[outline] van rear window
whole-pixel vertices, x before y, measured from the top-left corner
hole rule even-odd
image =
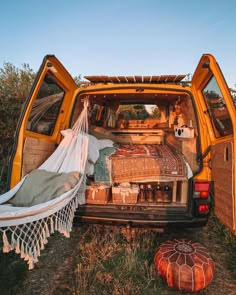
[[[50,74],[46,74],[43,82],[33,106],[28,120],[27,126],[27,130],[37,133],[48,135],[52,135],[57,119],[61,106],[65,93],[63,89],[59,86],[55,78]]]
[[[219,137],[227,135],[232,134],[233,131],[232,124],[226,104],[223,96],[218,85],[216,80],[214,76],[213,76],[203,90],[203,95],[205,99],[213,128],[216,137]]]

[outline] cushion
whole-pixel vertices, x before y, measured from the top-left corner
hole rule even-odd
[[[190,240],[180,239],[174,239],[176,240],[167,241],[162,244],[159,248],[155,256],[154,261],[155,267],[159,275],[167,282],[168,286],[178,290],[190,292],[195,292],[200,290],[204,288],[210,284],[213,278],[214,270],[214,263],[208,251],[205,247],[198,243],[194,242]]]
[[[112,140],[108,139],[99,139],[98,142],[99,146],[99,150],[101,150],[108,147],[113,147],[114,142]]]
[[[99,157],[99,140],[95,137],[89,134],[89,138],[88,155],[88,160],[94,164],[95,164]]]
[[[79,181],[80,175],[78,172],[63,173],[49,172],[50,171],[36,169],[30,172],[26,179],[21,187],[15,195],[9,202],[15,206],[22,207],[28,207],[46,202],[53,199],[74,188],[78,181]]]

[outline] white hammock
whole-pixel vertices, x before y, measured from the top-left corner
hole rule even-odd
[[[62,131],[64,138],[53,154],[47,159],[45,163],[38,168],[40,170],[45,170],[53,172],[69,172],[78,171],[82,175],[74,188],[54,199],[41,204],[35,205],[31,207],[14,207],[8,204],[3,204],[12,198],[24,183],[27,176],[22,179],[14,188],[0,197],[0,227],[0,234],[3,240],[3,252],[8,252],[12,250],[21,254],[21,257],[28,261],[29,269],[32,269],[37,261],[41,250],[43,250],[49,236],[56,231],[62,233],[68,238],[71,230],[75,211],[78,205],[85,203],[85,178],[83,175],[88,153],[88,118],[87,114],[88,104],[88,100],[85,100],[83,109],[78,119],[72,129]]]

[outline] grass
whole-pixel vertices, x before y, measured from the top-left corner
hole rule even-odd
[[[151,233],[143,235],[129,243],[116,230],[112,232],[101,226],[93,226],[92,231],[95,231],[95,235],[88,231],[85,238],[86,242],[81,244],[80,243],[79,252],[80,254],[76,263],[75,272],[75,294],[97,294],[97,290],[100,290],[104,294],[131,294],[131,289],[133,294],[140,294],[140,289],[155,289],[155,270],[152,263],[153,259],[153,250],[154,245],[150,246],[150,241],[154,241]]]
[[[62,238],[59,234],[51,238],[33,272],[27,271],[26,263],[13,253],[1,254],[0,275],[0,295],[22,294],[67,295],[91,295],[96,294],[109,295],[158,294],[162,295],[183,294],[169,288],[156,273],[153,261],[156,251],[162,242],[176,238],[186,238],[200,243],[206,247],[211,254],[216,266],[213,282],[205,289],[197,293],[200,295],[235,294],[236,286],[236,238],[212,215],[206,227],[199,229],[181,229],[169,230],[163,233],[151,232],[138,232],[128,243],[118,227],[84,224],[73,230],[71,239]],[[62,256],[67,250],[67,258]],[[32,290],[37,290],[37,293],[32,293]]]
[[[73,257],[72,274],[73,280],[65,279],[70,286],[70,294],[76,295],[99,294],[97,293],[106,295],[111,294],[115,295],[122,294],[128,295],[139,294],[169,294],[182,294],[168,287],[157,274],[153,262],[154,256],[159,245],[164,241],[175,238],[186,238],[200,243],[207,247],[212,256],[216,266],[215,277],[211,285],[197,294],[235,294],[233,290],[236,289],[236,283],[235,279],[236,271],[236,241],[234,236],[212,215],[208,224],[204,229],[171,230],[164,233],[147,232],[139,233],[128,243],[116,228],[111,231],[109,227],[97,226],[89,226],[80,228],[79,231],[82,235],[82,239],[78,245],[77,254]],[[53,295],[63,294],[63,288],[58,287]]]
[[[0,253],[0,262],[1,260],[0,267],[0,295],[13,295],[17,294],[17,291],[21,286],[26,275],[26,274],[27,269],[25,263],[20,259],[18,255],[16,255],[12,252],[7,254]]]
[[[223,288],[222,295],[229,287],[229,291],[232,286],[236,287],[235,283],[231,282],[231,278],[234,278],[236,274],[236,244],[235,237],[213,216],[204,231],[198,230],[181,230],[169,231],[163,234],[148,232],[137,235],[133,240],[129,243],[117,233],[108,230],[104,232],[104,228],[95,227],[96,233],[94,236],[89,230],[87,233],[88,237],[85,242],[80,245],[78,257],[76,261],[75,272],[75,283],[74,294],[78,295],[83,294],[98,294],[96,290],[100,290],[100,294],[165,294],[176,294],[176,291],[170,290],[157,274],[154,267],[153,261],[156,250],[163,241],[174,238],[187,238],[201,243],[207,247],[212,254],[213,258],[216,262],[216,267],[224,269],[225,281],[223,285],[216,283],[202,291],[198,294],[214,294],[219,288]],[[218,256],[220,254],[220,261]]]

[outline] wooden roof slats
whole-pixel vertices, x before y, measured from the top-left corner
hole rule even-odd
[[[165,82],[171,82],[175,79],[176,75],[168,75],[168,76]]]
[[[128,82],[125,76],[118,76],[119,81],[122,83],[127,83]]]
[[[110,80],[114,83],[120,83],[120,81],[117,76],[110,76]]]
[[[133,76],[126,76],[126,78],[129,84],[130,83],[135,83],[135,80]]]
[[[167,82],[165,81],[168,79],[168,75],[161,75],[159,78],[158,82],[161,83]]]
[[[143,76],[143,83],[150,83],[151,76]]]
[[[104,83],[108,83],[111,82],[108,76],[101,75],[100,78],[102,79]]]
[[[186,77],[186,75],[174,75],[146,76],[110,76],[103,75],[99,76],[84,76],[84,78],[95,84],[98,83],[106,83],[104,84],[111,83],[116,83],[114,84],[123,83],[149,83],[153,84],[155,83],[159,84],[164,83],[178,83]]]
[[[150,81],[150,83],[158,83],[159,79],[160,76],[151,76]]]
[[[135,76],[135,79],[136,83],[142,83],[143,81],[143,77],[141,76]]]
[[[99,76],[84,76],[84,78],[88,80],[92,83],[98,83]]]
[[[179,82],[185,78],[187,76],[185,75],[176,75],[176,78],[172,81],[175,82]]]

